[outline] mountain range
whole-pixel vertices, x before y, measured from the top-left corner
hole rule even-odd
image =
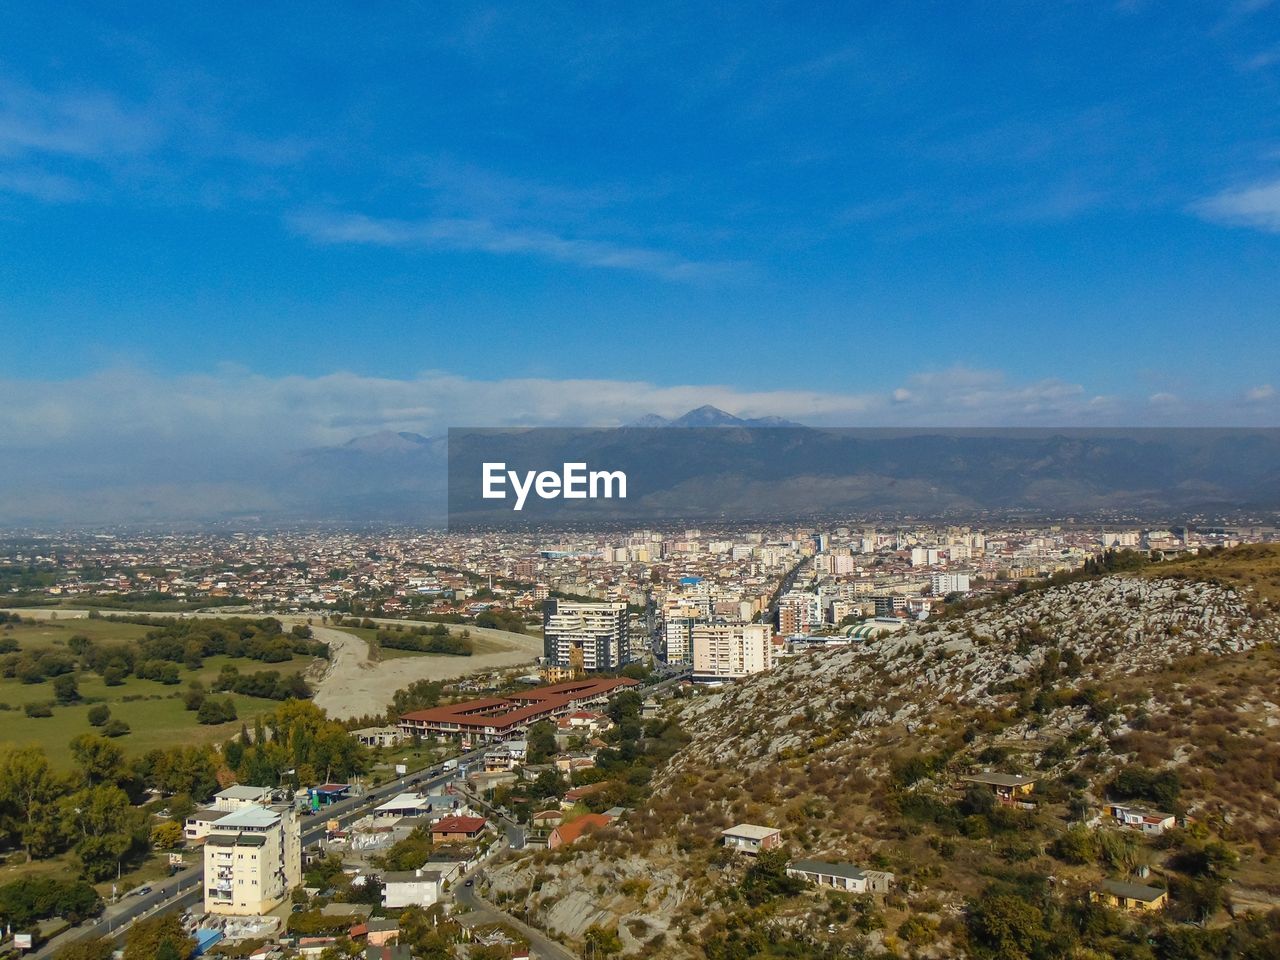
[[[175,457],[139,458],[114,474],[84,469],[72,459],[42,470],[18,458],[0,484],[0,522],[23,524],[76,523],[398,523],[440,525],[449,520],[484,523],[495,518],[471,515],[495,504],[479,500],[480,463],[499,459],[526,470],[577,462],[626,471],[630,485],[626,514],[599,512],[597,501],[554,502],[524,515],[538,522],[757,520],[846,516],[927,518],[1129,516],[1167,522],[1198,516],[1272,518],[1280,507],[1280,430],[1274,429],[973,429],[832,429],[801,426],[779,417],[742,418],[708,404],[671,419],[651,414],[619,428],[535,428],[450,431],[449,436],[390,430],[356,436],[338,444],[260,455],[234,452],[203,460]]]
[[[689,411],[677,418],[670,419],[650,413],[627,425],[634,427],[668,428],[735,427],[800,427],[800,424],[779,417],[769,416],[758,418],[741,418],[708,404]]]

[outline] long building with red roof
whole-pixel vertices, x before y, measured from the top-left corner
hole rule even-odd
[[[507,738],[544,719],[553,719],[589,706],[603,704],[619,690],[637,685],[638,681],[628,678],[590,678],[535,688],[501,697],[484,698],[402,714],[398,726],[406,736],[458,737],[465,746]]]

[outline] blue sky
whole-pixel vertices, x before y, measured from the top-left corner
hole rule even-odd
[[[147,426],[159,405],[220,422],[232,441],[257,433],[305,446],[376,428],[437,430],[453,422],[618,422],[651,409],[670,415],[706,399],[745,414],[846,423],[1280,423],[1280,111],[1280,2],[1188,3],[619,4],[225,5],[196,17],[174,4],[118,10],[99,4],[9,5],[0,80],[0,313],[12,410],[0,433],[18,444]]]

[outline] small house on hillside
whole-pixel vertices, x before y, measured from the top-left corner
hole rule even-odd
[[[562,809],[568,810],[585,798],[610,786],[609,780],[594,783],[572,788],[566,791],[561,802]]]
[[[772,827],[750,824],[740,824],[722,831],[724,846],[737,852],[755,855],[762,851],[776,848],[781,845],[781,831]]]
[[[1142,885],[1108,880],[1104,880],[1090,896],[1091,900],[1124,910],[1152,911],[1163,908],[1168,902],[1168,890]]]
[[[1106,812],[1118,825],[1150,835],[1159,835],[1176,826],[1176,817],[1172,814],[1144,809],[1124,804],[1111,803],[1107,805]]]
[[[411,906],[428,907],[440,901],[445,888],[446,876],[443,870],[426,870],[420,868],[414,871],[388,872],[383,875],[383,906],[389,909],[395,909]]]
[[[853,893],[887,893],[895,881],[895,875],[887,872],[861,869],[851,864],[826,862],[813,860],[795,860],[786,868],[787,875],[815,885],[829,887],[836,890]]]
[[[993,773],[980,773],[960,778],[963,783],[982,785],[991,791],[999,803],[1013,804],[1032,793],[1039,778],[1017,775]]]
[[[612,821],[612,817],[602,814],[586,814],[566,823],[561,823],[552,830],[547,841],[547,849],[552,850],[575,842],[587,833],[596,831],[606,826]]]

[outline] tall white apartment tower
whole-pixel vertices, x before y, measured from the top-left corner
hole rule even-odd
[[[301,823],[296,811],[290,805],[248,805],[228,814],[212,824],[204,843],[204,906],[206,913],[252,916],[265,915],[285,901],[302,880]]]
[[[771,669],[772,665],[772,628],[769,624],[738,623],[694,623],[691,632],[693,675],[694,680],[718,680],[738,678]]]
[[[631,659],[626,602],[571,602],[552,598],[544,604],[544,658],[548,665],[579,668],[586,671],[613,671],[625,666]]]

